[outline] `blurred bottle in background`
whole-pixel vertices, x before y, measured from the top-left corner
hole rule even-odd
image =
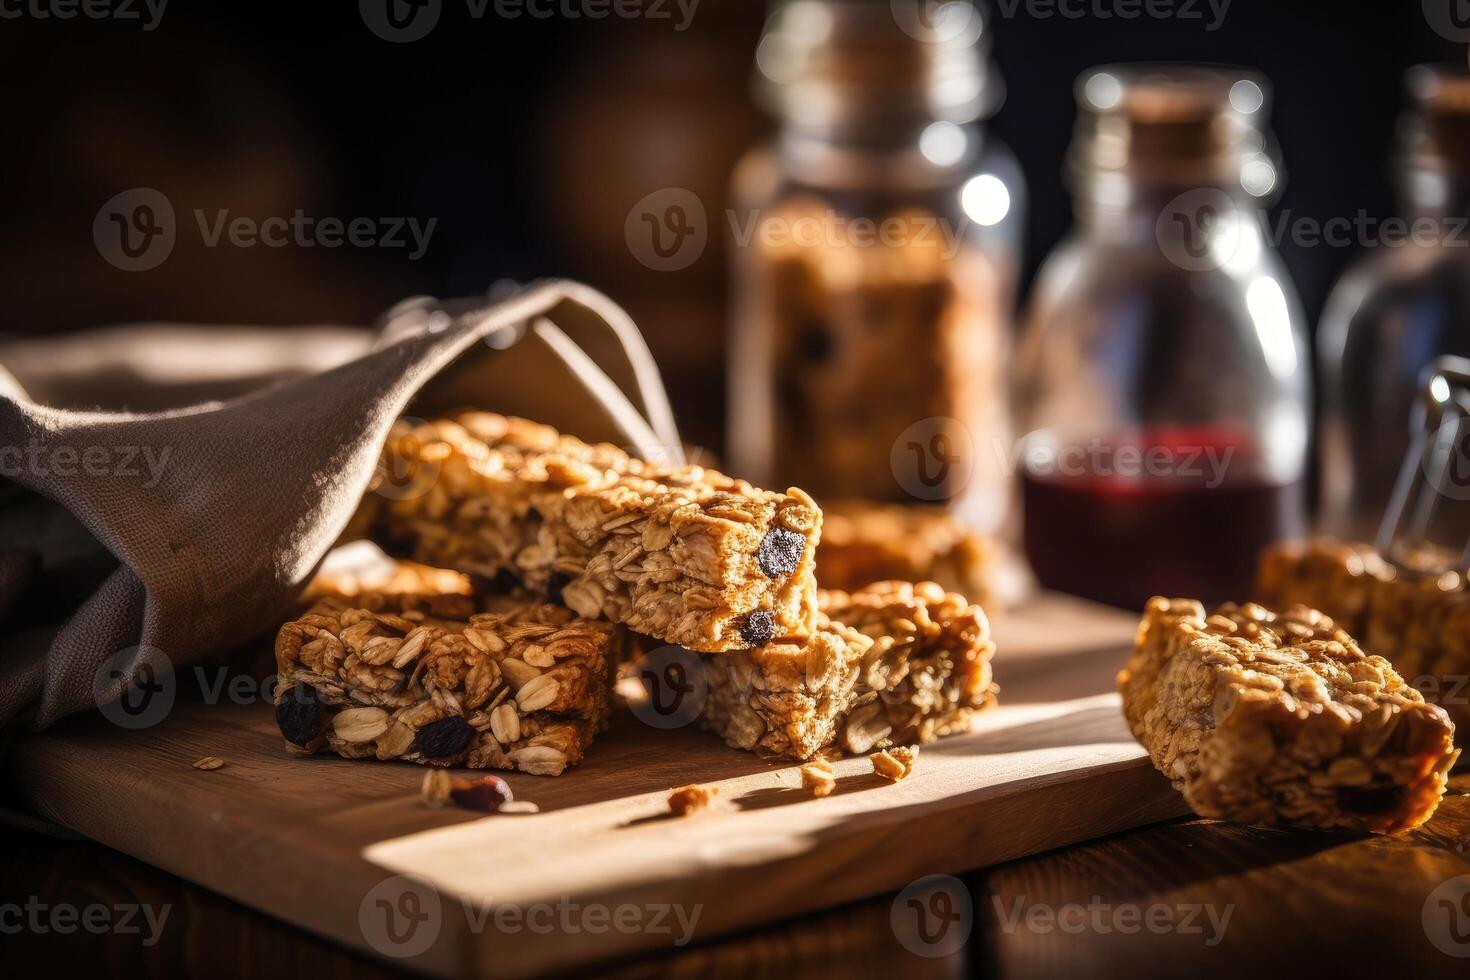
[[[1410,440],[1410,408],[1419,394],[1421,373],[1441,354],[1470,355],[1470,158],[1470,73],[1459,67],[1418,66],[1407,74],[1410,107],[1401,124],[1396,168],[1405,232],[1398,240],[1377,242],[1374,253],[1348,270],[1329,296],[1320,326],[1319,343],[1323,381],[1322,452],[1322,528],[1329,533],[1352,539],[1373,540]]]
[[[982,529],[996,528],[1006,510],[1006,366],[1024,203],[1023,177],[1013,156],[981,123],[1001,101],[1001,85],[988,60],[989,28],[979,9],[966,2],[939,4],[791,0],[775,7],[757,51],[757,97],[780,123],[773,140],[750,151],[734,171],[730,220],[736,253],[735,314],[729,394],[733,470],[765,486],[799,485],[823,499],[844,498],[953,504]]]
[[[1084,74],[1078,84],[1079,120],[1068,164],[1078,228],[1055,248],[1039,274],[1018,356],[1017,399],[1026,551],[1042,585],[1135,609],[1154,594],[1186,595],[1211,601],[1248,598],[1257,550],[1267,542],[1302,533],[1309,422],[1309,371],[1302,319],[1292,285],[1264,235],[1263,207],[1281,179],[1266,126],[1268,91],[1265,79],[1237,69],[1161,65],[1104,67]]]

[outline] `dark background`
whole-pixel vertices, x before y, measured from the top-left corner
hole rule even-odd
[[[560,274],[587,280],[627,305],[647,330],[692,436],[718,442],[726,269],[718,246],[682,273],[651,273],[629,255],[622,222],[637,199],[664,186],[688,187],[717,209],[733,160],[767,125],[748,100],[749,62],[765,11],[756,0],[701,0],[688,31],[676,31],[677,7],[663,20],[532,18],[471,17],[464,0],[445,0],[438,26],[420,42],[393,45],[370,33],[354,2],[276,4],[172,1],[153,32],[136,20],[41,19],[5,0],[0,27],[0,118],[7,145],[0,162],[0,283],[7,306],[0,332],[24,335],[136,320],[252,323],[365,322],[405,293],[477,293],[497,279]],[[1008,99],[991,125],[1018,152],[1031,184],[1027,275],[1071,222],[1060,166],[1073,123],[1072,80],[1090,64],[1130,60],[1201,60],[1244,64],[1264,71],[1275,85],[1274,121],[1289,179],[1277,208],[1316,219],[1396,212],[1388,166],[1405,68],[1421,61],[1463,61],[1465,49],[1431,30],[1418,1],[1354,5],[1234,0],[1219,31],[1199,19],[1036,18],[1025,11],[993,20],[994,53],[1008,84]],[[260,218],[302,210],[309,216],[438,218],[427,254],[412,262],[403,248],[204,248],[191,214],[195,208]],[[163,191],[178,213],[179,243],[160,268],[134,274],[102,260],[92,240],[92,220],[108,197],[139,185]],[[1286,245],[1284,254],[1314,324],[1332,280],[1353,257],[1350,249]]]

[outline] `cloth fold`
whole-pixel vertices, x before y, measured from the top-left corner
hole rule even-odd
[[[98,704],[97,689],[121,691],[145,660],[160,651],[177,670],[238,646],[277,624],[340,535],[371,485],[383,442],[395,418],[471,406],[534,417],[585,439],[614,442],[640,455],[683,459],[678,432],[653,360],[630,318],[605,296],[577,283],[555,280],[528,286],[497,302],[412,301],[394,308],[380,332],[322,328],[262,338],[232,327],[217,338],[206,328],[114,328],[97,337],[0,348],[0,631],[0,725],[24,721],[37,729]],[[169,399],[211,390],[230,393],[214,400],[180,406]],[[251,361],[234,372],[218,362],[244,351]],[[173,406],[151,412],[121,408],[161,403]],[[50,627],[49,642],[35,643],[36,630]],[[160,329],[170,338],[166,345],[149,345]],[[216,342],[218,358],[198,356]],[[97,687],[102,670],[119,672]]]

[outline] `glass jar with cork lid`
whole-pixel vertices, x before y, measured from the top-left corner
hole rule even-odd
[[[757,96],[780,124],[770,141],[750,151],[735,169],[730,220],[736,254],[735,309],[730,382],[730,452],[735,471],[765,485],[798,485],[822,498],[951,504],[980,529],[994,529],[1006,511],[1006,366],[1024,200],[1022,176],[1012,154],[980,124],[1000,102],[1000,82],[988,62],[989,29],[979,9],[966,2],[932,5],[830,0],[790,0],[774,9],[757,52]]]
[[[1264,208],[1282,179],[1266,123],[1268,88],[1264,78],[1243,69],[1181,65],[1099,67],[1078,79],[1079,118],[1068,164],[1078,227],[1052,251],[1038,276],[1018,353],[1016,391],[1026,552],[1042,585],[1137,610],[1153,594],[1194,596],[1210,602],[1248,599],[1258,552],[1264,544],[1304,531],[1304,484],[1309,438],[1310,378],[1303,320],[1292,284],[1265,233]]]

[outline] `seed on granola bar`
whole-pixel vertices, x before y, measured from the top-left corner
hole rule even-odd
[[[768,642],[774,634],[775,630],[774,618],[768,610],[756,610],[749,615],[740,630],[741,637],[752,647],[758,646]]]
[[[919,751],[918,746],[895,746],[876,753],[870,757],[874,772],[881,777],[893,782],[901,781],[909,776],[914,769]]]
[[[1281,824],[1342,831],[1392,833],[1419,826],[1434,813],[1458,753],[1453,746],[1453,726],[1442,707],[1429,704],[1384,658],[1365,653],[1351,636],[1317,610],[1295,605],[1279,614],[1258,605],[1223,605],[1207,618],[1203,606],[1193,600],[1153,598],[1145,611],[1135,652],[1119,678],[1128,725],[1157,768],[1170,779],[1200,816],[1260,824]]]
[[[475,734],[474,730],[462,716],[450,715],[426,726],[417,733],[414,744],[414,750],[431,759],[440,759],[452,757],[464,751]]]
[[[668,804],[672,813],[678,816],[685,816],[707,808],[718,794],[718,787],[695,784],[690,784],[671,791],[668,798]]]
[[[775,579],[792,573],[797,567],[805,550],[806,540],[804,536],[796,532],[783,528],[773,528],[766,533],[758,549],[757,560],[762,572],[769,578]]]
[[[300,747],[306,747],[319,736],[321,729],[321,712],[316,690],[308,685],[298,683],[291,690],[276,706],[276,718],[278,726],[288,742]]]

